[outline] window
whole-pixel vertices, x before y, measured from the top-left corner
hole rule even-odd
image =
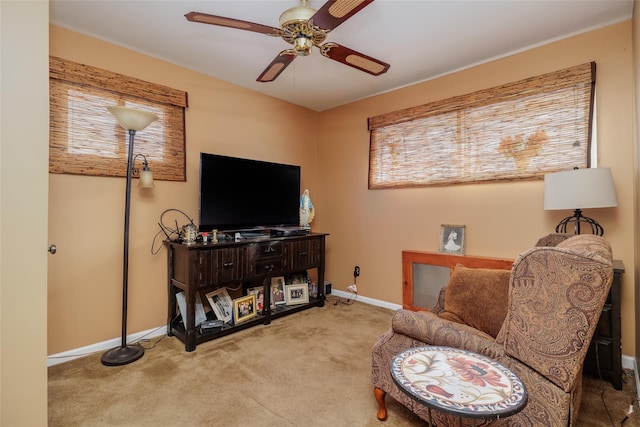
[[[508,180],[540,177],[547,173],[578,167],[588,167],[591,138],[592,111],[595,83],[595,62],[582,65],[481,91],[369,118],[370,146],[369,189],[410,187],[496,180]]]
[[[152,112],[160,118],[142,131],[136,133],[134,153],[146,156],[156,180],[185,181],[185,149],[184,112],[187,105],[187,93],[107,71],[50,56],[50,173],[57,173],[105,176],[125,176],[128,152],[128,132],[120,126],[106,107],[115,104]]]

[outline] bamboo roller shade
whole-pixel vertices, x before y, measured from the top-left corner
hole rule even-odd
[[[370,152],[369,189],[439,185],[469,182],[539,178],[550,172],[589,165],[593,100],[595,85],[595,62],[581,65],[508,84],[369,118]]]
[[[187,93],[159,85],[55,57],[50,57],[50,173],[80,174],[102,176],[125,176],[128,151],[128,133],[105,108],[111,105],[121,105],[151,112],[158,115],[159,119],[135,135],[134,154],[144,154],[157,180],[185,181],[185,152],[184,109],[187,105]],[[136,164],[136,168],[140,168],[142,164]]]

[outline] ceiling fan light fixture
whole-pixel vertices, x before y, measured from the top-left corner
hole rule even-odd
[[[298,56],[308,56],[310,53],[313,46],[313,41],[309,37],[304,34],[299,34],[294,41],[294,48]]]

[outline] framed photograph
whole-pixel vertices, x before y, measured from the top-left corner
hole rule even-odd
[[[256,287],[247,289],[248,295],[256,295],[256,309],[258,313],[262,313],[264,309],[264,287],[260,286]]]
[[[307,274],[305,273],[302,273],[298,274],[294,274],[287,277],[287,279],[286,283],[289,284],[306,284],[307,282]]]
[[[226,323],[231,322],[233,314],[233,302],[228,293],[226,288],[221,288],[206,294],[206,296],[218,320],[221,320]]]
[[[315,298],[317,298],[318,292],[318,287],[316,282],[310,282],[308,286],[309,288],[309,293],[310,297]]]
[[[206,315],[202,301],[199,293],[196,293],[195,310],[195,326],[199,325],[206,320]],[[186,296],[184,292],[180,292],[175,295],[179,310],[182,318],[183,324],[186,327],[187,322],[186,317],[187,309],[186,311],[187,304],[186,300]]]
[[[458,255],[464,255],[465,231],[465,225],[456,225],[445,224],[441,225],[440,238],[440,245],[439,252],[444,253]]]
[[[285,298],[284,288],[285,284],[285,280],[284,276],[278,276],[276,277],[272,277],[271,282],[271,308],[275,308],[276,305],[281,305],[286,303]]]
[[[246,321],[257,316],[256,303],[256,296],[257,295],[254,294],[241,297],[233,300],[233,313],[235,324],[241,323]]]
[[[285,285],[285,297],[286,305],[291,305],[304,304],[309,302],[308,284]]]

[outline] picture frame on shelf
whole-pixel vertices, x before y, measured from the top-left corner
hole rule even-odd
[[[317,298],[318,294],[318,287],[317,282],[309,282],[308,286],[309,288],[309,296],[312,298]]]
[[[271,278],[270,294],[271,298],[271,307],[272,309],[279,305],[283,305],[286,303],[285,298],[285,280],[284,276],[277,276]]]
[[[465,225],[442,224],[440,231],[440,245],[439,252],[444,253],[458,255],[464,255],[465,245]]]
[[[255,287],[247,289],[248,296],[249,295],[256,295],[256,309],[258,313],[262,313],[264,309],[264,287],[262,286],[258,286],[260,287]]]
[[[309,302],[309,294],[308,283],[302,284],[294,284],[285,286],[285,301],[286,305],[292,305],[305,304]]]
[[[256,294],[251,294],[243,297],[237,298],[233,300],[233,312],[234,324],[238,324],[249,320],[257,316],[256,301]]]
[[[196,293],[195,310],[195,324],[196,328],[200,324],[207,319],[203,304],[199,293]],[[186,326],[187,322],[185,313],[187,313],[186,306],[187,308],[186,296],[184,292],[176,293],[176,299],[183,324]]]
[[[307,279],[307,274],[306,272],[304,273],[300,273],[294,274],[287,276],[286,284],[306,284],[308,280]]]
[[[227,323],[232,322],[233,310],[233,301],[225,288],[220,288],[206,294],[207,299],[217,319]]]

